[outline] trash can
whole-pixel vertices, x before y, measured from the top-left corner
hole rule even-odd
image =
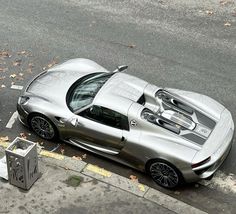
[[[27,140],[17,137],[8,147],[5,152],[6,152],[6,157],[8,173],[8,179],[10,184],[14,185],[23,189],[28,190],[38,178],[39,177],[38,162],[37,148],[37,144]]]

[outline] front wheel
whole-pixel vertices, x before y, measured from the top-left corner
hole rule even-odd
[[[42,115],[38,114],[31,116],[29,120],[30,126],[37,135],[46,140],[52,140],[56,139],[57,135],[57,131],[53,123],[46,117]]]
[[[178,186],[182,183],[182,177],[178,169],[171,164],[166,161],[158,160],[154,161],[149,165],[149,172],[153,180],[159,185],[165,188],[172,189]]]

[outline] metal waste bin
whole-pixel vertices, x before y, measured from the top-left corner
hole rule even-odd
[[[6,152],[6,156],[8,173],[8,177],[9,183],[18,187],[28,190],[38,178],[39,177],[38,162],[37,146],[36,143],[17,137],[8,147],[5,152]]]

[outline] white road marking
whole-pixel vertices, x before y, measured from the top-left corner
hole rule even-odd
[[[17,85],[13,85],[12,84],[11,89],[20,90],[24,89],[23,88],[23,86]]]
[[[13,113],[11,117],[6,126],[7,129],[8,127],[10,130],[17,119],[18,115],[18,112],[17,111]]]
[[[214,189],[221,191],[225,193],[236,193],[236,175],[235,175],[231,173],[228,175],[227,175],[221,171],[217,171],[213,178],[210,180],[203,180],[199,182],[201,184],[209,188]]]

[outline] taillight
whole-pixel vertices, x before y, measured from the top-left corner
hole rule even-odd
[[[192,164],[192,166],[191,164],[192,168],[195,168],[200,166],[210,161],[211,159],[211,157],[209,157],[204,160],[200,162]]]

